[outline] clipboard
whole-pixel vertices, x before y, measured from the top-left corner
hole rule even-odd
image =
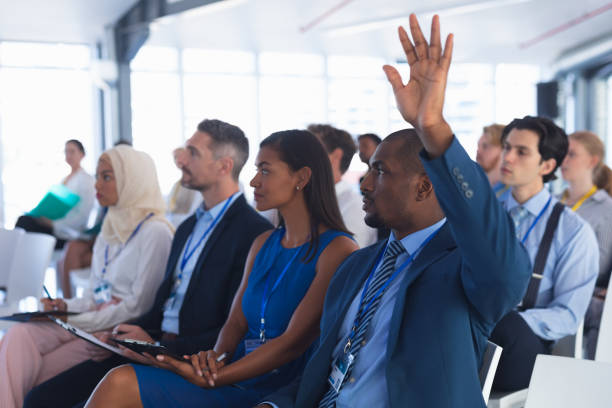
[[[16,313],[11,315],[5,316],[1,316],[0,320],[3,320],[19,322],[44,321],[48,320],[50,316],[54,316],[61,317],[73,315],[78,314],[77,312],[59,311],[49,311],[43,312],[37,311],[39,312],[34,312]]]
[[[74,335],[90,343],[120,355],[122,355],[121,350],[117,347],[115,347],[101,341],[97,338],[91,334],[84,331],[65,322],[60,319],[53,316],[48,316],[48,318],[60,326]]]
[[[136,340],[129,339],[125,339],[111,338],[112,341],[131,350],[140,354],[147,353],[153,356],[162,355],[168,356],[177,360],[182,361],[186,361],[183,357],[170,351],[168,348],[162,345],[157,345],[152,343]]]
[[[36,217],[45,217],[51,220],[57,220],[62,218],[73,208],[77,205],[80,200],[80,197],[68,188],[60,183],[52,186],[35,208],[27,214]]]

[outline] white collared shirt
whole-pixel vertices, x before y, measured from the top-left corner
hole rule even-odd
[[[354,238],[361,249],[370,245],[377,241],[377,230],[366,225],[364,220],[365,212],[363,209],[363,202],[362,197],[353,187],[349,182],[342,180],[335,184],[335,190],[340,211],[347,229],[354,234]]]

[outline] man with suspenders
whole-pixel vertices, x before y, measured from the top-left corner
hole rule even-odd
[[[568,140],[565,132],[548,119],[528,116],[511,122],[504,130],[502,136],[502,153],[501,182],[511,187],[499,197],[514,222],[517,238],[527,249],[533,268],[533,274],[523,301],[500,321],[493,331],[490,340],[503,347],[503,351],[492,388],[501,391],[512,391],[528,387],[537,354],[549,354],[552,344],[563,337],[574,334],[582,321],[592,293],[598,272],[598,245],[593,231],[586,222],[550,194],[544,183],[555,179],[555,171],[561,164],[568,150]]]

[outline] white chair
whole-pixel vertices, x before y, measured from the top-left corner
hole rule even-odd
[[[610,384],[612,380],[612,364],[565,357],[542,355],[538,355],[529,387],[525,408],[576,408],[580,407],[599,408],[609,408],[612,404],[612,388]]]
[[[56,240],[53,236],[40,233],[28,233],[24,234],[16,248],[7,287],[6,305],[0,309],[0,315],[6,315],[14,312],[18,310],[19,301],[24,298],[31,296],[38,298],[41,296],[45,272],[50,261]]]
[[[557,356],[573,357],[579,359],[583,359],[583,343],[584,321],[582,321],[578,327],[576,334],[567,336],[561,339],[556,342],[552,349],[551,354]]]
[[[551,355],[558,356],[572,357],[578,359],[583,359],[583,335],[584,325],[582,321],[577,329],[577,334],[567,336],[557,341],[551,351]],[[527,388],[513,392],[493,392],[488,402],[487,408],[524,408],[528,392]]]
[[[612,279],[610,279],[606,299],[604,303],[598,336],[595,357],[595,361],[612,363],[612,291]]]
[[[16,249],[20,241],[25,234],[25,230],[18,228],[19,229],[9,230],[0,228],[0,264],[3,265],[0,270],[0,287],[5,288],[7,287]]]
[[[488,401],[493,381],[502,351],[502,347],[488,341],[487,347],[484,353],[481,367],[479,372],[479,376],[484,400],[486,404]]]

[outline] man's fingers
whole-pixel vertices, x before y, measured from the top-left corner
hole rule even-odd
[[[439,17],[438,15],[434,15],[432,22],[431,29],[430,43],[429,52],[429,58],[436,62],[440,61],[441,51],[440,28]]]
[[[410,66],[411,65],[418,60],[417,54],[415,49],[405,29],[401,25],[398,29],[398,35],[408,62]]]
[[[420,60],[427,58],[428,52],[428,45],[426,40],[419,25],[418,21],[415,15],[411,13],[410,18],[410,29],[414,43],[414,47],[416,51],[417,58]]]
[[[404,86],[401,76],[397,70],[393,67],[389,65],[384,65],[383,68],[387,78],[392,87],[394,92],[401,90]]]
[[[440,60],[440,64],[443,69],[447,72],[448,72],[451,63],[452,57],[453,47],[454,41],[454,35],[450,33],[447,37],[444,49],[444,52],[441,59]]]

